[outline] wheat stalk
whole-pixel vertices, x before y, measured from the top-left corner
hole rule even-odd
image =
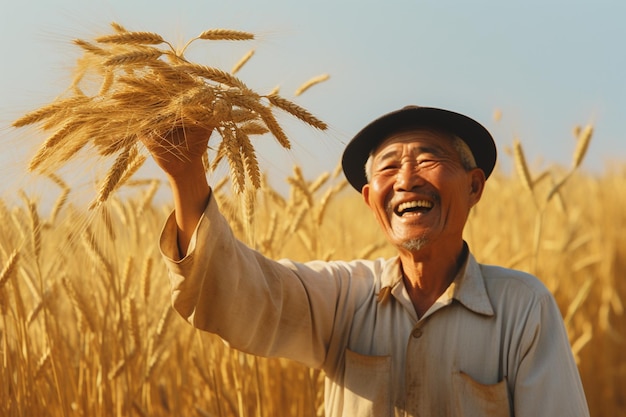
[[[101,186],[96,199],[96,204],[104,202],[112,191],[117,187],[124,172],[128,167],[129,162],[131,159],[131,151],[137,149],[133,147],[128,147],[117,157],[113,165],[110,169]]]
[[[121,33],[129,31],[122,25],[116,22],[111,22],[110,25],[116,33]]]
[[[99,43],[108,43],[128,45],[140,44],[141,45],[155,45],[167,42],[158,33],[141,31],[136,31],[130,32],[126,31],[124,32],[120,32],[115,34],[102,36],[95,38],[95,41]]]
[[[162,56],[164,52],[158,49],[145,49],[147,50],[134,51],[122,54],[112,56],[104,61],[103,64],[105,67],[114,66],[134,64],[143,63],[148,63],[157,59]]]
[[[75,309],[76,313],[82,318],[92,332],[96,332],[97,328],[96,319],[97,315],[91,310],[91,304],[84,299],[76,290],[72,282],[64,276],[61,281],[70,298],[70,300]]]
[[[246,121],[241,124],[238,129],[240,132],[246,135],[261,135],[269,133],[269,129],[260,122],[255,120]]]
[[[231,70],[231,74],[235,74],[251,59],[255,52],[255,50],[253,49],[249,51],[235,64]]]
[[[78,61],[70,90],[73,95],[56,99],[51,103],[25,115],[12,122],[15,128],[36,124],[40,130],[51,133],[29,162],[30,171],[49,173],[54,172],[70,160],[90,142],[99,157],[115,157],[112,168],[103,180],[92,208],[106,201],[115,190],[129,180],[145,159],[128,153],[141,138],[159,138],[176,129],[191,125],[203,126],[208,130],[218,130],[227,143],[219,148],[221,152],[218,159],[226,156],[231,166],[235,188],[240,193],[247,179],[255,188],[260,186],[258,162],[249,136],[270,133],[285,148],[290,149],[289,139],[264,100],[318,129],[326,129],[327,125],[300,106],[273,93],[267,98],[255,92],[233,74],[253,55],[252,50],[229,72],[210,66],[188,61],[183,54],[187,46],[195,40],[247,40],[255,38],[252,33],[223,29],[209,29],[189,41],[182,50],[177,51],[158,32],[130,31],[115,22],[110,24],[115,33],[97,37],[92,42],[80,39],[72,41],[84,53]],[[96,95],[88,95],[84,86],[93,77],[85,77],[90,72],[102,77]],[[205,167],[216,166],[205,162]],[[208,152],[203,159],[208,160]]]
[[[281,209],[286,209],[287,203],[283,197],[274,189],[268,184],[266,178],[262,178],[261,188],[266,199],[270,200]]]
[[[310,192],[313,193],[317,192],[329,179],[330,178],[330,174],[328,172],[324,172],[309,185]]]
[[[0,289],[4,288],[3,287],[13,275],[16,271],[19,257],[19,251],[16,249],[14,249],[4,267],[0,273]]]
[[[151,276],[153,264],[153,258],[146,258],[142,269],[140,282],[141,284],[141,292],[144,300],[147,304],[150,294],[151,284]]]
[[[39,149],[35,156],[31,160],[29,166],[29,170],[33,171],[39,168],[42,163],[44,163],[61,143],[66,136],[73,133],[84,124],[84,120],[70,120],[63,124],[54,134],[49,137]]]
[[[157,351],[157,349],[162,343],[167,322],[171,316],[172,311],[171,307],[167,306],[164,311],[158,323],[154,333],[149,343],[148,350],[147,354],[149,359],[148,371],[146,373],[147,376],[149,376],[154,366],[159,359],[160,355]]]
[[[256,96],[249,87],[247,87],[245,83],[230,73],[216,68],[204,65],[194,64],[186,64],[180,66],[180,69],[185,72],[201,77],[214,82],[239,89],[243,92],[249,94],[253,97]]]
[[[67,98],[59,99],[52,103],[34,111],[26,113],[25,115],[19,118],[12,123],[12,127],[21,127],[39,122],[54,116],[60,112],[67,114],[70,109],[74,107],[79,106],[85,102],[90,100],[90,98],[82,95],[77,95]]]
[[[115,277],[115,273],[112,265],[110,261],[104,254],[102,250],[96,242],[96,239],[93,233],[89,227],[86,227],[82,235],[82,240],[84,248],[86,249],[92,259],[99,265],[99,269],[104,272],[107,277],[111,280]]]
[[[330,78],[329,74],[324,74],[313,77],[304,83],[300,86],[298,88],[295,92],[295,95],[298,96],[305,92],[306,91],[313,86],[329,79]]]
[[[304,178],[300,167],[296,165],[293,169],[294,175],[293,177],[288,177],[287,182],[304,197],[308,207],[311,208],[314,204],[314,200],[313,195],[309,188],[309,187]]]
[[[141,200],[138,205],[137,210],[137,216],[140,217],[150,206],[160,186],[160,181],[156,180],[151,180],[149,183],[149,187],[144,193]],[[126,181],[126,183],[130,183],[130,181]]]
[[[44,301],[43,300],[39,300],[36,305],[32,308],[27,317],[26,320],[27,325],[29,326],[31,325],[33,321],[35,321],[37,317],[41,311],[44,305]]]
[[[209,40],[249,40],[254,39],[254,34],[248,32],[226,29],[210,29],[201,33],[198,37],[198,39]]]
[[[334,196],[338,194],[341,190],[347,186],[348,182],[344,179],[332,188],[328,189],[320,201],[317,211],[316,218],[316,222],[318,226],[322,224],[325,213],[329,203]]]
[[[125,314],[128,318],[129,331],[131,335],[133,342],[134,346],[133,350],[136,351],[140,349],[141,345],[141,336],[138,313],[136,303],[134,297],[124,299],[124,308]]]
[[[120,282],[121,292],[122,296],[126,296],[129,292],[132,281],[131,277],[134,275],[132,257],[128,256],[125,261],[122,271]]]
[[[241,194],[245,188],[245,170],[240,148],[240,143],[238,142],[236,134],[230,129],[221,129],[219,131],[223,138],[226,154],[229,164],[231,175],[231,180],[236,193]]]
[[[260,172],[254,148],[247,134],[238,130],[236,133],[237,138],[241,148],[242,160],[246,174],[255,190],[260,188]]]
[[[109,55],[109,52],[108,52],[104,49],[89,42],[81,39],[75,39],[74,38],[73,43],[78,46],[85,51],[96,55],[105,57]]]
[[[111,381],[118,377],[124,370],[128,361],[124,358],[123,358],[118,361],[118,362],[110,371],[107,376],[108,380]]]
[[[271,249],[271,245],[274,240],[276,234],[278,219],[278,215],[275,211],[271,215],[269,223],[265,232],[265,234],[261,242],[261,250],[268,255]]]
[[[589,124],[582,130],[578,136],[577,144],[573,156],[573,164],[572,162],[573,169],[579,167],[586,153],[593,134],[593,126]]]
[[[27,206],[31,225],[31,232],[33,252],[35,256],[35,258],[39,258],[41,251],[41,235],[40,220],[38,212],[36,203],[31,199],[21,190],[19,191],[20,196]]]
[[[37,380],[42,376],[44,370],[51,360],[51,351],[50,347],[48,347],[38,361],[35,368],[34,379]]]
[[[266,96],[271,103],[276,106],[286,111],[301,120],[314,127],[318,129],[323,130],[327,129],[327,125],[322,121],[318,119],[305,109],[290,101],[276,94],[271,94]]]
[[[533,182],[526,160],[521,144],[519,140],[515,139],[514,142],[514,160],[516,169],[524,187],[532,193],[533,191]]]
[[[577,143],[573,155],[572,166],[571,170],[558,181],[551,189],[547,195],[546,200],[549,201],[556,195],[557,195],[559,190],[566,182],[580,165],[585,156],[593,134],[593,126],[588,123],[583,130],[578,127],[574,129],[574,132],[577,136]]]
[[[244,201],[243,208],[243,216],[245,220],[244,224],[246,228],[247,240],[254,247],[254,236],[253,229],[255,209],[256,199],[256,189],[258,188],[247,187],[243,196]]]
[[[260,105],[255,108],[256,110],[267,127],[272,134],[277,140],[281,146],[289,150],[291,147],[290,141],[282,128],[275,118],[271,111],[264,106]]]

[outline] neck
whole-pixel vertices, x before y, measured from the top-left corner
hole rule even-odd
[[[404,252],[400,254],[404,283],[418,316],[422,316],[446,290],[454,279],[467,254],[467,248],[462,241],[451,250],[449,245],[447,250],[428,250],[424,249],[414,252]]]

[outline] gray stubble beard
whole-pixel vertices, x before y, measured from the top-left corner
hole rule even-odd
[[[406,250],[413,252],[421,250],[423,247],[427,245],[428,241],[429,240],[425,237],[420,237],[412,239],[403,242],[401,246]]]

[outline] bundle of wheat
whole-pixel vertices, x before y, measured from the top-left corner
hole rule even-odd
[[[327,125],[300,106],[274,92],[263,95],[256,93],[233,74],[253,55],[249,52],[230,72],[191,62],[184,57],[185,50],[194,40],[247,40],[255,38],[253,34],[236,30],[214,29],[205,31],[178,50],[158,34],[151,32],[129,31],[117,23],[112,23],[114,34],[98,37],[92,42],[78,39],[73,42],[83,50],[69,93],[13,122],[14,128],[37,123],[39,130],[52,132],[29,163],[29,170],[44,173],[54,172],[90,143],[101,157],[117,156],[101,185],[93,206],[103,203],[114,190],[130,178],[146,159],[139,149],[139,139],[153,135],[162,136],[175,129],[193,125],[217,131],[221,137],[215,158],[207,169],[213,168],[225,157],[230,165],[231,177],[235,191],[242,192],[247,180],[255,188],[260,187],[260,173],[255,152],[249,136],[271,133],[283,147],[290,148],[290,142],[273,113],[274,107],[283,110],[317,129],[325,130]],[[90,95],[85,92],[83,82],[94,73],[99,76],[99,91]]]

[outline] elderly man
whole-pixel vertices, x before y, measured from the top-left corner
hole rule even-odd
[[[497,158],[493,138],[483,126],[464,115],[440,109],[411,106],[382,116],[360,131],[347,146],[342,161],[346,177],[368,205],[398,255],[390,259],[298,263],[287,260],[272,261],[236,240],[214,201],[200,159],[208,139],[207,132],[190,130],[173,134],[166,140],[174,141],[185,132],[189,151],[180,158],[171,158],[149,143],[155,159],[167,174],[173,189],[175,210],[163,229],[160,245],[171,276],[173,307],[195,327],[219,335],[234,348],[257,355],[289,358],[326,372],[326,416],[588,416],[586,401],[561,316],[553,297],[538,279],[522,272],[477,263],[461,235],[471,208],[478,202]]]

